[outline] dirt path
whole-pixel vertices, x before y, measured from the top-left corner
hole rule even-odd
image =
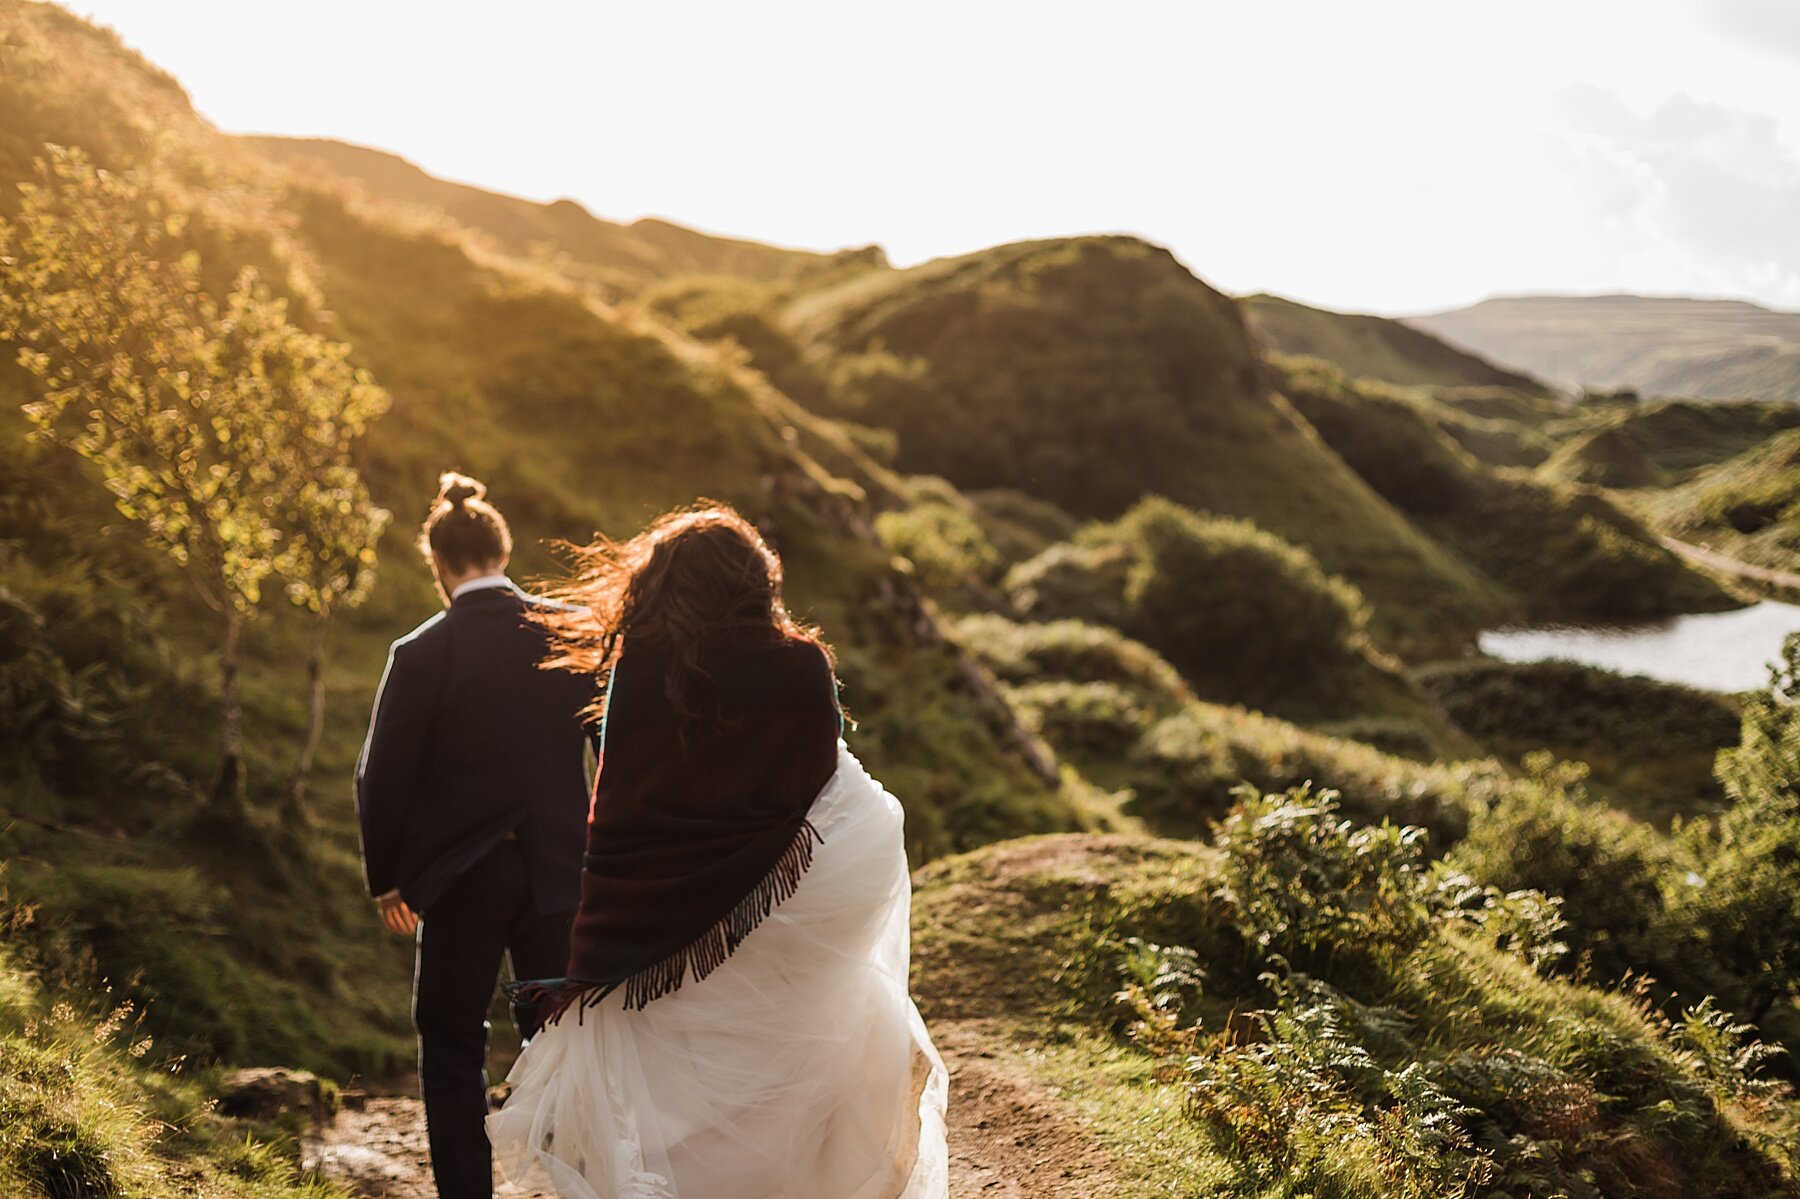
[[[1100,1199],[1111,1190],[1111,1160],[1068,1109],[1033,1080],[994,1028],[978,1020],[935,1025],[933,1035],[951,1075],[949,1130],[951,1199]],[[430,1177],[422,1107],[418,1099],[402,1097],[370,1098],[349,1103],[330,1128],[305,1148],[308,1166],[371,1199],[437,1199]],[[502,1199],[556,1199],[552,1195],[501,1189]]]
[[[1800,591],[1800,573],[1782,571],[1742,562],[1706,548],[1669,537],[1661,537],[1662,544],[1676,554],[1706,568],[1738,578],[1760,582],[1784,588]]]

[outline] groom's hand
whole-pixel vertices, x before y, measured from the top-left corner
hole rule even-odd
[[[402,899],[398,890],[394,889],[376,898],[376,902],[382,922],[392,932],[402,935],[411,935],[418,927],[418,917]]]

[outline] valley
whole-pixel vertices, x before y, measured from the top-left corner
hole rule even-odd
[[[1447,321],[1397,322],[1224,293],[1151,241],[1121,234],[1023,241],[900,269],[877,246],[815,254],[438,181],[399,157],[335,142],[228,136],[205,121],[177,82],[106,31],[53,4],[0,0],[0,283],[9,315],[0,391],[0,1192],[49,1199],[327,1199],[424,1194],[416,1106],[383,1093],[321,1125],[308,1111],[237,1120],[217,1110],[222,1076],[239,1065],[296,1067],[354,1095],[411,1069],[410,944],[382,933],[364,898],[350,779],[388,643],[439,606],[412,539],[442,468],[480,475],[513,522],[522,582],[558,576],[558,540],[627,534],[701,495],[737,505],[782,553],[792,605],[836,644],[853,749],[903,805],[914,880],[914,992],[951,1066],[954,1195],[1800,1195],[1800,1111],[1790,1050],[1800,1049],[1798,643],[1771,624],[1756,643],[1776,677],[1670,675],[1640,656],[1613,670],[1500,650],[1490,629],[1736,622],[1787,607],[1800,576],[1800,423],[1769,350],[1720,403],[1670,365],[1671,395],[1618,366],[1606,393],[1573,394],[1557,361]],[[265,569],[223,601],[200,589],[202,505],[152,520],[151,467],[125,470],[51,402],[83,380],[101,411],[133,387],[195,392],[161,356],[190,319],[217,337],[185,359],[225,383],[247,313],[267,322],[288,364],[336,363],[379,399],[318,468],[286,473],[206,442],[260,488],[236,514],[269,527],[220,558]],[[90,376],[58,367],[79,313],[110,312],[140,333]],[[304,480],[332,479],[351,532],[255,515]],[[148,324],[85,278],[174,279]],[[280,541],[315,536],[338,572],[311,593]],[[323,715],[310,772],[296,768],[311,729],[313,661]],[[236,427],[284,448],[287,413]]]

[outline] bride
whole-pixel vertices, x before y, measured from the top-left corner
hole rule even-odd
[[[947,1075],[908,992],[910,894],[899,803],[866,773],[843,743],[830,648],[783,607],[780,561],[749,522],[725,506],[706,506],[669,514],[623,545],[603,540],[578,552],[578,574],[559,594],[568,605],[547,617],[559,648],[553,666],[607,676],[604,740],[567,978],[514,987],[515,1002],[536,1003],[551,1022],[529,1043],[510,1075],[511,1097],[487,1122],[497,1164],[512,1183],[553,1186],[564,1199],[945,1199]]]

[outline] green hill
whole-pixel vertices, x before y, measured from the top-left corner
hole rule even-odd
[[[1746,562],[1781,571],[1800,570],[1800,430],[1788,430],[1668,491],[1646,497],[1642,504],[1651,521],[1678,538],[1701,543]]]
[[[1800,314],[1776,311],[1749,302],[1613,295],[1609,296],[1527,296],[1490,299],[1464,309],[1409,318],[1409,323],[1476,353],[1505,362],[1569,388],[1631,388],[1651,397],[1677,396],[1800,402]]]
[[[1341,313],[1315,308],[1266,293],[1240,299],[1249,326],[1272,350],[1289,355],[1315,357],[1329,361],[1353,377],[1370,377],[1394,384],[1457,387],[1507,387],[1535,394],[1543,392],[1543,386],[1532,378],[1450,345],[1432,334],[1398,320],[1369,315]]]
[[[1404,642],[1412,633],[1453,639],[1495,611],[1470,572],[1420,535],[1337,458],[1273,391],[1236,304],[1191,275],[1169,252],[1134,239],[1113,237],[1017,244],[900,271],[874,271],[798,295],[785,315],[800,342],[836,380],[837,413],[896,432],[900,469],[944,477],[963,489],[1010,488],[1050,501],[1078,517],[1112,518],[1149,493],[1197,510],[1244,518],[1311,551],[1327,569],[1355,583],[1373,603],[1378,635]]]
[[[1658,469],[1679,478],[1747,452],[1785,430],[1800,427],[1800,406],[1754,402],[1673,400],[1635,405],[1616,415],[1616,425]]]
[[[1494,583],[1521,618],[1544,621],[1620,620],[1730,607],[1736,602],[1715,583],[1666,550],[1637,519],[1598,492],[1480,463],[1433,421],[1430,402],[1369,380],[1353,380],[1317,359],[1281,363],[1284,388],[1321,437],[1372,486],[1432,537]]]
[[[1667,485],[1669,477],[1648,454],[1639,440],[1625,427],[1615,423],[1578,436],[1567,442],[1539,467],[1540,476],[1549,480],[1618,489],[1652,488]]]
[[[444,214],[458,224],[491,237],[501,250],[513,256],[549,261],[559,271],[591,285],[609,298],[637,291],[649,282],[677,275],[697,274],[776,280],[797,278],[831,264],[832,256],[705,234],[662,220],[647,218],[625,225],[595,217],[571,199],[539,203],[433,177],[395,154],[324,139],[254,137],[245,139],[258,153],[305,170],[322,172],[350,182],[375,199]]]

